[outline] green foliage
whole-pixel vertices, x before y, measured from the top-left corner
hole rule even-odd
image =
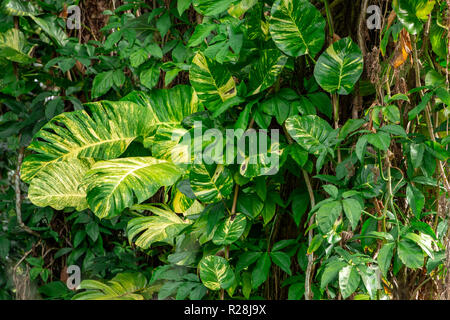
[[[448,85],[446,4],[433,1],[397,0],[383,4],[383,12],[393,12],[385,29],[377,31],[373,42],[358,21],[340,27],[338,11],[350,16],[352,5],[304,0],[280,0],[274,1],[190,0],[142,2],[123,1],[100,14],[101,30],[89,23],[78,30],[67,28],[64,11],[80,2],[3,0],[1,4],[0,56],[0,134],[0,244],[0,299],[12,297],[14,289],[6,268],[19,262],[19,271],[39,285],[38,293],[47,299],[281,299],[391,299],[439,296],[435,284],[445,279],[449,198],[448,167],[448,124],[450,97]],[[84,282],[74,293],[58,278],[69,265],[80,265]],[[282,287],[277,295],[269,290],[275,285]],[[370,54],[362,47],[380,46]]]

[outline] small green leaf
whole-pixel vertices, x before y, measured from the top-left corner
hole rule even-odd
[[[353,294],[358,287],[360,282],[360,276],[356,268],[356,267],[348,265],[339,271],[339,285],[342,295],[344,299],[348,298],[351,294]]]
[[[293,275],[290,269],[291,261],[290,257],[286,253],[279,251],[276,252],[272,252],[271,251],[270,256],[273,262],[274,263],[278,266],[285,272],[289,275]]]
[[[307,254],[309,255],[313,253],[318,249],[319,249],[323,241],[323,236],[319,234],[316,234],[311,241],[311,242],[307,250]]]
[[[193,0],[177,0],[177,9],[180,16],[188,9],[192,1]]]
[[[415,169],[419,168],[422,164],[425,148],[426,147],[422,144],[418,144],[412,143],[410,145],[409,151],[410,150],[411,163],[412,163]]]
[[[91,94],[92,98],[93,99],[97,98],[103,95],[109,91],[112,87],[114,83],[113,76],[113,71],[106,71],[108,72],[104,72],[97,74],[93,81]]]
[[[269,21],[269,30],[273,40],[279,49],[290,56],[296,57],[307,54],[313,57],[321,50],[325,40],[325,21],[319,10],[308,1],[298,0],[278,0],[273,4],[271,12],[271,17]]]
[[[367,141],[375,147],[381,150],[386,151],[387,151],[389,147],[391,142],[391,138],[389,134],[384,132],[379,132],[367,135]]]
[[[334,224],[339,217],[342,212],[342,206],[340,201],[334,201],[327,203],[323,204],[319,209],[316,215],[317,223],[321,231],[325,234],[329,232],[332,228]]]
[[[322,290],[323,289],[331,282],[335,280],[339,273],[339,271],[347,265],[346,263],[340,260],[333,260],[327,263],[321,278],[321,282],[320,286]]]
[[[350,94],[354,86],[359,79],[363,71],[363,58],[360,48],[349,38],[344,38],[333,43],[318,59],[314,71],[314,76],[318,84],[326,91],[332,93],[337,93],[342,95],[346,95]]]
[[[420,247],[410,240],[405,239],[401,239],[398,244],[398,248],[397,252],[400,259],[407,267],[413,269],[422,267],[424,263],[424,258],[422,250]]]
[[[167,12],[164,14],[157,20],[156,25],[157,28],[160,33],[162,38],[166,35],[171,26],[171,21],[170,16],[168,12]]]
[[[252,273],[252,285],[253,289],[257,288],[266,281],[269,275],[270,268],[271,264],[271,261],[268,253],[266,252],[262,254],[258,260],[256,265]]]
[[[234,1],[235,0],[193,0],[193,5],[195,10],[200,13],[206,16],[214,16],[219,14],[227,10]]]
[[[246,224],[246,219],[245,215],[241,214],[237,214],[236,216],[228,218],[218,225],[217,229],[214,234],[214,236],[212,240],[214,244],[219,245],[229,245],[239,239],[245,230]]]
[[[99,234],[99,229],[98,224],[94,221],[92,221],[86,225],[86,232],[91,239],[95,242],[98,238]]]
[[[229,264],[227,260],[222,257],[216,256],[205,256],[200,262],[198,267],[200,276],[202,282],[208,289],[216,291],[222,289],[227,289],[231,287],[235,281],[235,275]]]
[[[346,216],[349,220],[353,230],[355,230],[357,226],[361,216],[363,209],[363,208],[360,203],[356,200],[351,198],[347,198],[349,199],[344,199],[342,202],[343,208]]]
[[[208,24],[204,23],[206,24],[200,24],[196,26],[194,31],[190,39],[189,40],[187,45],[190,47],[194,47],[200,45],[211,32],[217,28],[217,24]]]
[[[421,191],[412,185],[408,183],[406,191],[406,195],[408,203],[412,210],[415,216],[419,219],[421,218],[421,213],[424,207],[425,203],[425,197]]]
[[[395,244],[395,243],[391,242],[383,245],[383,246],[380,250],[377,258],[378,264],[382,272],[384,277],[387,277],[387,273],[391,265]]]

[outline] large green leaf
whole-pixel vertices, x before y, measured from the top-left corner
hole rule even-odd
[[[147,287],[147,280],[143,274],[137,273],[122,273],[117,275],[111,280],[106,282],[95,280],[85,280],[81,282],[80,289],[86,289],[86,291],[77,294],[71,299],[76,300],[144,300],[142,293]]]
[[[158,128],[155,136],[145,139],[144,145],[152,150],[152,155],[157,158],[169,160],[176,164],[190,164],[194,156],[191,152],[192,148],[192,143],[190,143],[189,139],[183,140],[187,137],[191,137],[189,132],[181,126],[169,127],[162,126]]]
[[[252,272],[252,286],[255,290],[257,288],[264,283],[267,279],[269,275],[272,263],[268,252],[263,252],[260,256]]]
[[[348,199],[344,199],[342,202],[343,208],[346,216],[349,220],[353,230],[355,230],[357,226],[363,210],[363,208],[359,202],[355,199],[349,198]]]
[[[325,21],[320,12],[307,0],[277,0],[272,7],[269,30],[274,41],[278,48],[288,55],[296,57],[303,55],[308,54],[314,57],[322,48],[325,40]]]
[[[87,186],[87,199],[90,209],[100,218],[108,218],[113,217],[135,204],[143,202],[152,196],[163,186],[171,186],[176,182],[182,173],[178,167],[171,163],[164,160],[160,160],[150,157],[136,157],[132,158],[122,158],[106,161],[101,161],[94,164],[92,168],[88,171],[84,180]]]
[[[130,242],[137,237],[135,243],[139,248],[148,249],[154,242],[163,242],[173,244],[174,237],[180,233],[185,227],[189,225],[189,221],[185,221],[173,212],[152,206],[143,205],[141,209],[149,210],[156,215],[141,217],[132,219],[128,222],[127,231],[128,238]],[[140,207],[136,205],[136,209],[140,209]]]
[[[189,178],[192,189],[197,198],[204,203],[213,203],[218,202],[227,197],[231,194],[233,186],[233,181],[231,173],[224,165],[217,165],[197,164],[192,167]]]
[[[153,90],[148,93],[137,91],[132,92],[120,100],[133,102],[139,105],[146,107],[148,117],[152,119],[152,124],[159,127],[162,126],[175,126],[180,124],[184,118],[194,113],[202,110],[197,97],[192,87],[184,85],[179,85],[169,89],[165,89]]]
[[[391,243],[386,243],[380,250],[377,259],[380,270],[381,270],[384,277],[387,277],[387,273],[390,267],[393,255],[395,244],[394,242],[389,242]]]
[[[202,14],[206,16],[210,16],[217,15],[223,12],[228,9],[232,3],[236,1],[234,0],[193,0],[193,5],[195,10]]]
[[[409,33],[414,35],[420,33],[423,28],[424,23],[433,9],[436,1],[434,0],[393,0],[393,7],[396,13],[398,18],[403,25]]]
[[[343,95],[349,94],[360,77],[363,71],[363,67],[364,63],[361,51],[357,45],[349,38],[344,38],[332,44],[318,59],[314,71],[314,76],[319,85],[325,90],[331,93],[337,93]]]
[[[7,14],[13,16],[29,16],[36,15],[40,13],[37,7],[33,5],[34,4],[30,1],[16,0],[4,0],[2,4],[1,9]]]
[[[406,190],[406,198],[409,205],[415,217],[419,219],[421,218],[421,214],[423,209],[425,205],[425,197],[421,191],[411,184],[408,183]]]
[[[204,285],[211,290],[227,289],[232,286],[235,281],[235,275],[229,264],[227,260],[222,257],[216,256],[205,256],[200,262],[198,267],[199,269],[200,277]]]
[[[270,139],[266,133],[260,132],[256,135],[252,135],[252,131],[249,131],[249,139],[245,134],[238,143],[238,162],[240,166],[239,170],[241,175],[247,178],[253,178],[258,176],[273,175],[279,171],[279,160],[283,152],[278,141],[275,139]],[[248,146],[245,144],[248,140]]]
[[[422,250],[419,246],[410,240],[403,239],[398,242],[398,256],[403,263],[409,268],[421,268],[424,262],[424,258]]]
[[[236,216],[227,218],[219,224],[212,240],[214,244],[219,245],[229,245],[234,242],[238,240],[243,233],[245,229],[246,225],[246,219],[245,215],[241,214],[237,214]]]
[[[87,160],[72,159],[67,161],[54,162],[40,171],[31,182],[28,191],[28,196],[31,202],[37,206],[43,207],[50,206],[57,210],[62,210],[67,207],[72,207],[79,211],[86,209],[88,206],[86,200],[86,193],[85,189],[81,184],[82,180],[86,173],[90,168],[92,162]]]
[[[448,50],[448,37],[445,36],[447,31],[439,26],[437,24],[434,20],[431,25],[430,33],[429,34],[430,38],[430,42],[432,46],[432,50],[441,58],[445,58],[447,56]]]
[[[217,110],[222,103],[236,95],[236,87],[234,79],[226,68],[219,63],[207,57],[200,52],[198,52],[193,59],[189,75],[190,81],[192,86],[195,90],[199,98],[204,104],[207,109],[213,112]]]
[[[64,47],[68,42],[69,38],[62,28],[59,27],[58,22],[56,16],[48,16],[44,18],[39,18],[31,15],[31,17],[36,23],[53,41],[56,45],[60,47]]]
[[[252,94],[256,94],[261,92],[273,85],[277,79],[287,61],[287,57],[282,54],[276,49],[271,49],[267,50],[263,50],[258,61],[252,65],[251,71],[249,75],[249,86]]]
[[[335,280],[338,275],[340,270],[346,266],[347,266],[347,263],[343,261],[339,260],[333,260],[329,262],[328,262],[325,268],[321,278],[321,282],[320,286],[322,290],[323,289],[331,282]]]
[[[358,287],[360,282],[360,276],[355,266],[348,265],[340,270],[339,275],[339,285],[342,295],[344,299],[348,298]]]
[[[23,34],[20,30],[16,29],[10,29],[5,32],[0,34],[0,59],[6,59],[11,61],[20,63],[25,64],[30,63],[34,60],[26,51],[25,53],[26,40]]]
[[[332,228],[334,224],[341,214],[342,212],[342,205],[340,201],[334,201],[327,203],[323,204],[319,209],[317,213],[316,220],[317,218],[317,223],[321,231],[325,234],[329,232]]]
[[[144,137],[148,135],[154,122],[146,108],[129,102],[105,102],[87,104],[90,113],[83,110],[60,114],[47,123],[34,137],[28,149],[35,151],[37,153],[26,157],[21,169],[21,176],[24,181],[29,182],[39,170],[54,162],[79,158],[91,158],[105,160],[116,158],[124,152],[133,140],[139,137]]]
[[[287,119],[285,124],[287,130],[290,135],[297,143],[311,154],[318,155],[329,148],[329,144],[333,130],[329,123],[316,115],[300,116],[296,115]]]

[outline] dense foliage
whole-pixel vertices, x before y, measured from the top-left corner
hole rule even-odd
[[[168,299],[441,299],[450,297],[448,226],[450,209],[449,158],[449,76],[450,2],[441,0],[348,1],[334,0],[160,0],[148,1],[34,0],[1,0],[0,19],[0,223],[0,299]],[[82,286],[72,291],[66,285],[67,269],[76,264],[82,270]]]

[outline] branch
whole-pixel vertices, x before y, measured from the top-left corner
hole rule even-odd
[[[22,215],[21,208],[22,201],[20,185],[20,169],[22,164],[24,153],[24,148],[22,147],[19,151],[17,163],[17,166],[14,179],[14,186],[16,201],[16,211],[17,221],[20,227],[25,231],[35,236],[40,237],[40,235],[36,232],[32,230],[27,226],[24,223],[22,219]]]

